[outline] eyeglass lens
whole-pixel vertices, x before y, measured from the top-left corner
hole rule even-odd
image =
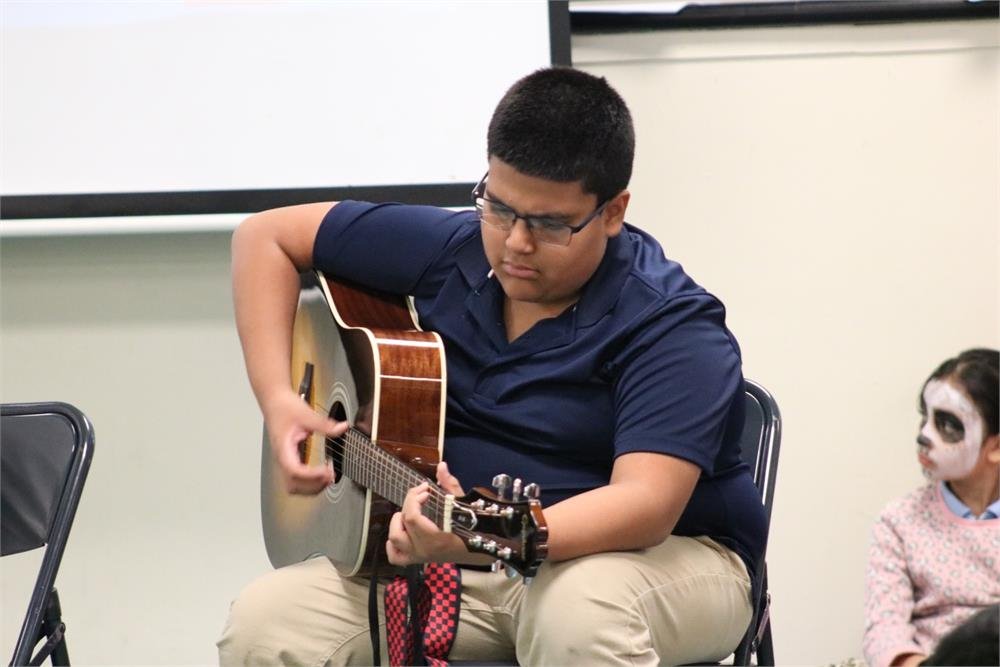
[[[518,218],[524,219],[536,240],[551,244],[568,245],[572,236],[572,231],[570,227],[559,221],[543,218],[526,217],[519,216],[510,209],[496,204],[480,196],[476,202],[481,219],[486,223],[508,232],[514,225]]]

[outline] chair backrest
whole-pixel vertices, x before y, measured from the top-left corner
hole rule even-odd
[[[749,379],[745,379],[745,419],[741,442],[741,452],[744,460],[750,467],[754,482],[760,493],[768,525],[770,524],[781,438],[781,416],[775,399],[763,386]],[[754,577],[758,583],[754,601],[752,619],[748,632],[735,651],[734,665],[749,665],[751,653],[757,653],[757,665],[774,665],[769,616],[769,598],[765,560],[763,553]]]
[[[0,553],[6,555],[46,546],[28,609],[15,647],[12,665],[28,664],[31,651],[38,640],[44,614],[50,602],[54,582],[92,458],[94,445],[93,429],[88,419],[76,408],[67,403],[44,403],[3,404],[0,409],[0,508],[4,517],[0,527]]]
[[[781,433],[781,416],[775,399],[762,385],[745,378],[745,396],[746,414],[741,442],[742,459],[750,466],[754,482],[760,491],[768,522],[770,522],[774,493],[777,463],[780,449]]]

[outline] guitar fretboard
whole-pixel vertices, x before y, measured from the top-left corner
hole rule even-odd
[[[425,482],[431,484],[431,497],[422,509],[422,513],[433,521],[440,528],[444,528],[445,494],[439,487],[426,477],[417,472],[373,443],[367,435],[352,426],[340,439],[343,449],[342,457],[343,474],[347,477],[400,507],[409,489]],[[330,440],[326,446],[330,448]]]

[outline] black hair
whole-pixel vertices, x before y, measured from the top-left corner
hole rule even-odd
[[[981,610],[944,636],[932,654],[920,664],[925,665],[941,666],[1000,665],[1000,606],[995,605]]]
[[[624,101],[605,79],[571,68],[558,67],[539,70],[522,78],[511,87],[497,105],[489,125],[487,141],[488,157],[495,157],[527,175],[560,182],[581,181],[584,191],[597,195],[598,203],[604,203],[626,188],[631,177],[635,140],[631,115]]]
[[[928,378],[921,390],[921,406],[923,402],[923,389],[930,380],[940,380],[953,378],[960,383],[983,417],[988,429],[987,435],[993,435],[1000,432],[998,425],[998,415],[1000,400],[1000,351],[986,348],[977,348],[964,351],[957,356],[944,361]]]

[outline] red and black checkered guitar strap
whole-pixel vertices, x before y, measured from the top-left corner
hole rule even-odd
[[[432,667],[448,667],[447,658],[455,638],[459,618],[461,591],[461,571],[454,563],[428,563],[424,568],[415,590],[411,590],[410,583],[406,577],[398,576],[385,587],[384,599],[389,663],[391,667],[416,664],[421,651],[426,664]],[[409,601],[415,613],[408,617],[407,610]]]

